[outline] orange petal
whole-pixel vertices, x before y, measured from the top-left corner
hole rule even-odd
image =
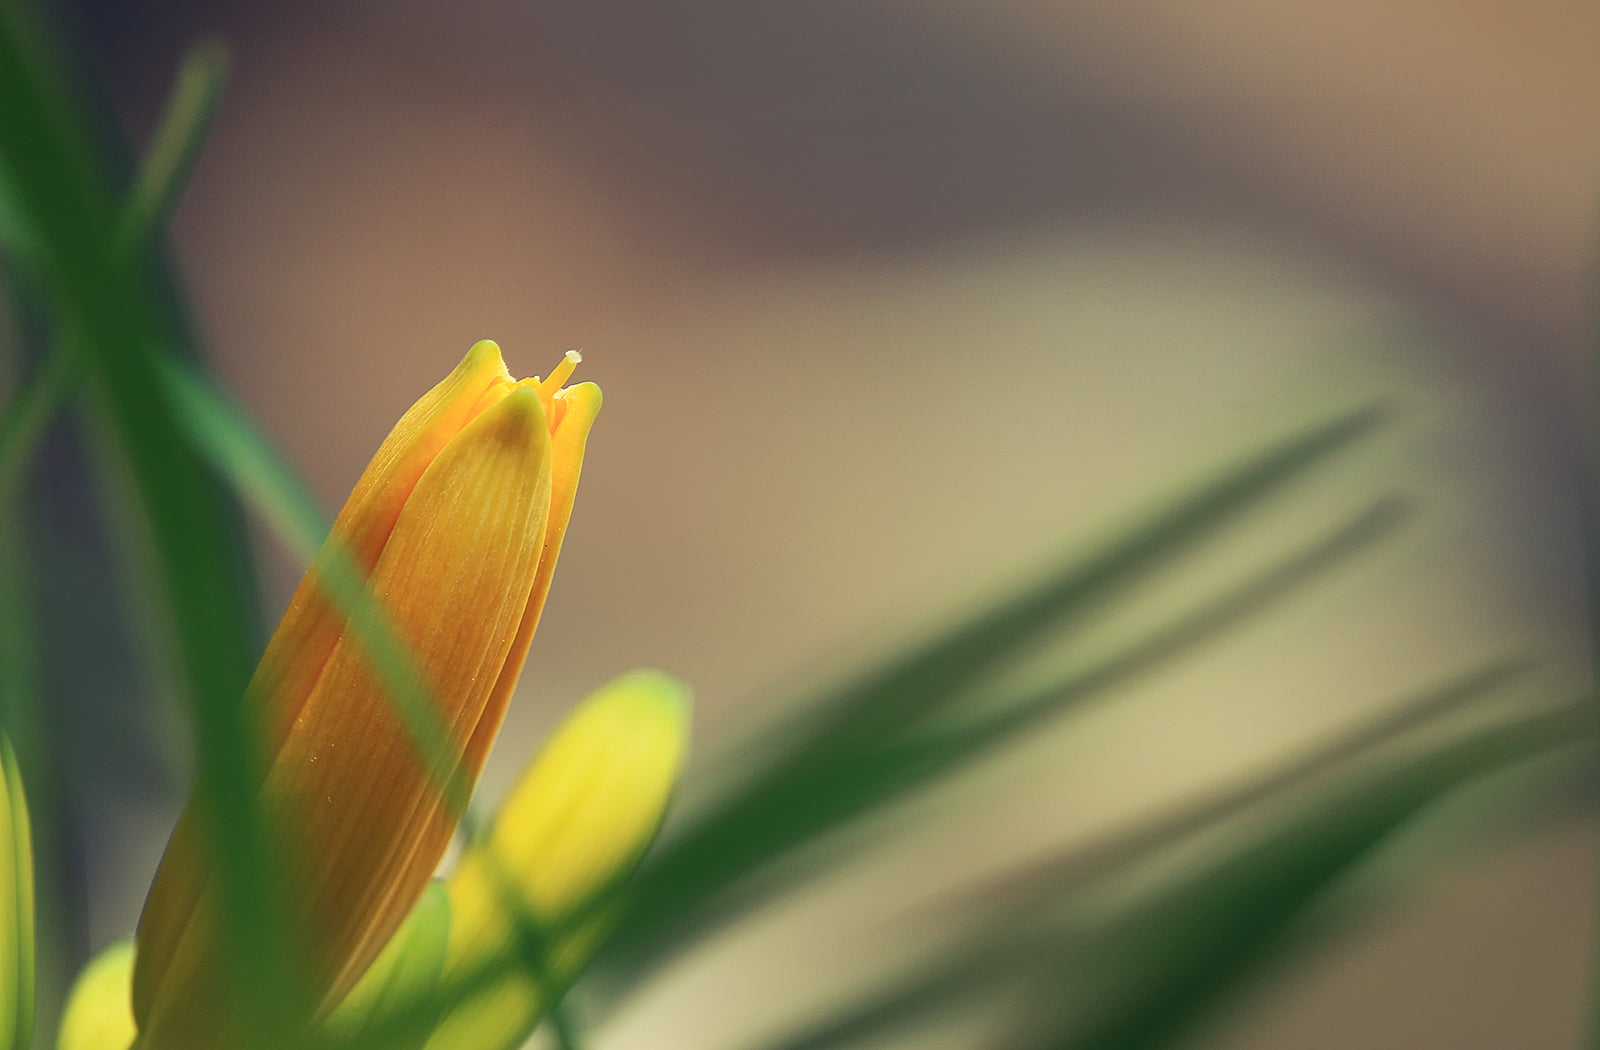
[[[333,1002],[358,978],[426,884],[427,870],[417,879],[412,858],[430,851],[435,865],[449,838],[433,834],[443,804],[426,767],[357,640],[343,637],[334,644],[273,759],[263,792],[264,805],[282,841],[294,843],[292,893],[310,952],[308,983]],[[450,438],[408,490],[371,572],[370,586],[383,600],[440,708],[440,719],[458,750],[471,739],[517,638],[537,573],[550,502],[551,443],[546,416],[533,389],[507,393]],[[205,878],[186,874],[192,911],[181,932],[161,930],[165,957],[147,965],[143,939],[152,920],[149,906],[142,921],[135,1003],[145,1048],[226,1046],[225,1019],[218,1014],[217,949]],[[378,505],[392,498],[379,495],[381,485],[370,490]]]
[[[549,517],[538,570],[509,656],[462,757],[469,778],[476,779],[504,717],[542,612],[575,498],[587,437],[601,405],[601,391],[593,383],[583,383],[555,394],[551,468],[552,482]],[[417,841],[404,884],[427,880],[437,866],[440,841],[447,843],[455,828],[455,817],[442,807],[436,812],[433,827]]]
[[[602,404],[600,387],[589,382],[564,389],[555,395],[551,469],[552,483],[549,515],[539,566],[515,644],[467,751],[467,761],[481,765],[500,726],[520,674],[547,597],[573,507],[589,433]]]
[[[374,455],[336,519],[331,533],[361,573],[370,573],[419,479],[441,451],[471,419],[511,389],[513,382],[495,343],[485,340],[473,345],[456,368],[403,415]],[[322,592],[317,579],[317,564],[313,564],[297,589],[257,669],[250,693],[270,708],[268,731],[281,735],[310,690],[344,628],[343,616]],[[328,556],[327,546],[317,563]]]
[[[482,341],[472,346],[457,367],[404,414],[377,451],[340,512],[330,535],[363,573],[371,571],[420,477],[441,451],[486,404],[510,390],[512,382],[494,342]],[[320,676],[345,627],[344,617],[320,590],[315,563],[302,580],[264,653],[249,688],[250,702],[267,739],[263,762],[275,751]],[[135,976],[134,999],[147,1010],[155,974],[164,973],[215,866],[204,842],[204,820],[192,798],[173,831],[138,924],[139,966]]]

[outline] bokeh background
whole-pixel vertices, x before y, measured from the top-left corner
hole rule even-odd
[[[336,507],[393,419],[477,338],[495,338],[518,374],[543,373],[572,345],[606,393],[572,533],[523,688],[484,783],[503,788],[555,715],[614,672],[645,663],[669,668],[696,686],[698,753],[711,770],[796,696],[1123,523],[1173,484],[1295,426],[1379,398],[1399,411],[1380,439],[1095,628],[1107,644],[1392,490],[1411,496],[1417,512],[1400,534],[1248,627],[899,813],[894,841],[710,944],[600,1024],[598,1045],[619,1050],[738,1047],[921,951],[925,929],[985,877],[1240,771],[1487,659],[1513,653],[1536,661],[1517,689],[1533,702],[1587,689],[1579,512],[1600,161],[1600,11],[1572,0],[1260,3],[674,2],[513,3],[506,0],[132,5],[66,0],[57,9],[135,144],[149,135],[183,49],[205,34],[229,42],[235,76],[170,240],[214,368],[330,508]],[[1197,1048],[1558,1048],[1577,1039],[1591,949],[1595,827],[1569,819],[1504,834],[1439,866],[1391,871],[1388,902],[1196,1041]],[[156,694],[115,669],[137,649],[108,613],[81,621],[95,703],[70,737],[84,952],[128,932],[187,782],[182,727]],[[65,483],[53,511],[86,586],[108,554]],[[300,570],[263,535],[264,609],[274,619]],[[960,1033],[927,1031],[907,1045],[936,1046]]]

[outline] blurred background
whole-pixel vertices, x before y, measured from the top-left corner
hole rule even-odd
[[[1396,699],[1502,654],[1535,661],[1518,690],[1533,700],[1587,689],[1580,522],[1600,154],[1600,10],[1567,0],[1371,3],[898,3],[398,2],[125,4],[64,0],[57,9],[135,144],[148,138],[182,52],[203,34],[228,41],[235,75],[171,238],[214,369],[333,509],[396,417],[479,337],[498,340],[514,373],[543,373],[571,346],[606,393],[563,566],[485,788],[502,789],[556,715],[614,672],[653,663],[697,688],[697,759],[712,769],[795,697],[1116,528],[1170,485],[1299,425],[1378,399],[1400,412],[1379,439],[1094,628],[1108,646],[1168,608],[1259,565],[1390,490],[1411,496],[1417,513],[1396,536],[1250,625],[902,811],[895,841],[717,939],[603,1021],[596,1044],[619,1050],[740,1047],[917,953],[924,927],[984,878],[1312,741]],[[1197,1040],[1197,1048],[1561,1047],[1577,1039],[1592,938],[1595,827],[1570,820],[1523,830],[1436,868],[1403,869],[1387,903]],[[117,672],[83,669],[97,705],[70,740],[85,952],[129,931],[189,777],[178,716]],[[61,568],[90,587],[106,556],[68,482],[53,487]],[[301,569],[262,535],[265,617],[274,621]],[[108,668],[133,647],[109,612],[74,624]]]

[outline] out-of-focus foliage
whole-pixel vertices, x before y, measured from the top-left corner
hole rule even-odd
[[[232,957],[228,965],[238,1007],[267,1046],[277,1041],[281,1000],[292,988],[271,866],[251,791],[256,754],[249,742],[254,733],[239,702],[250,673],[259,627],[241,520],[218,479],[192,447],[161,386],[159,361],[166,356],[194,359],[186,326],[174,307],[173,287],[150,242],[131,241],[130,185],[104,139],[84,86],[26,4],[7,4],[0,17],[0,144],[0,228],[8,263],[27,302],[50,319],[44,360],[25,381],[70,391],[72,408],[94,420],[103,469],[129,494],[137,519],[125,528],[144,539],[136,586],[155,596],[166,647],[173,660],[172,679],[194,727],[198,773],[216,799],[209,830],[221,847],[220,889]],[[183,165],[153,157],[144,170],[181,180]],[[190,143],[202,130],[197,126],[157,136],[163,145]],[[54,368],[69,370],[71,384],[47,384]],[[170,200],[176,191],[135,194],[135,199]],[[179,106],[173,113],[202,115],[209,107]]]

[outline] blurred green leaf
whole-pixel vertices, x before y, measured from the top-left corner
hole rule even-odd
[[[1031,994],[1034,1016],[1002,1044],[1030,1050],[1152,1050],[1165,1045],[1238,992],[1286,947],[1304,918],[1354,867],[1422,810],[1471,780],[1594,738],[1581,705],[1478,732],[1351,778],[1282,813],[1241,845],[1108,919],[1098,907],[1080,907],[1080,893],[1092,879],[1107,880],[1177,840],[1325,770],[1494,684],[1493,675],[1443,689],[1357,730],[1301,761],[1158,819],[1149,830],[1114,836],[1110,845],[1079,849],[995,885],[982,895],[1009,903],[979,933],[914,972],[798,1033],[764,1045],[764,1050],[836,1050],[870,1040],[1003,989]]]
[[[112,476],[120,475],[139,516],[128,532],[142,541],[143,583],[158,597],[178,688],[193,721],[198,769],[212,807],[203,816],[217,846],[221,916],[233,954],[225,959],[252,1037],[271,1046],[298,982],[289,961],[270,853],[265,847],[253,786],[258,782],[254,727],[241,703],[259,639],[242,522],[215,477],[191,448],[163,395],[149,347],[183,347],[186,333],[174,305],[171,282],[151,254],[127,260],[115,248],[124,209],[116,153],[99,135],[106,125],[27,3],[0,4],[0,179],[13,214],[0,231],[27,231],[26,242],[4,245],[36,271],[57,332],[82,351],[83,374],[77,379],[104,437],[103,461]]]
[[[805,723],[815,727],[797,749],[800,756],[897,732],[906,720],[926,717],[944,707],[985,674],[1005,664],[1049,631],[1086,616],[1097,602],[1168,564],[1206,536],[1234,521],[1316,465],[1371,432],[1385,417],[1383,410],[1371,406],[1317,426],[1261,452],[1118,533],[1104,545],[1047,577],[1040,585],[1010,597],[950,631],[935,636],[839,690],[808,710]]]
[[[36,370],[28,376],[0,416],[0,501],[8,501],[14,498],[25,468],[30,461],[49,422],[75,389],[76,371],[70,351],[59,349],[46,355]]]
[[[1152,1050],[1169,1044],[1234,996],[1295,941],[1308,910],[1401,827],[1447,793],[1473,779],[1521,761],[1594,741],[1592,703],[1588,701],[1484,731],[1414,758],[1407,758],[1299,809],[1256,840],[1097,931],[1083,946],[1080,963],[1103,978],[1081,1010],[1045,1026],[1027,1046],[1039,1050]]]
[[[1036,587],[945,635],[936,646],[922,646],[823,705],[823,730],[803,737],[662,847],[641,874],[636,900],[607,957],[617,981],[703,935],[733,914],[786,887],[784,879],[764,870],[776,859],[982,753],[1043,718],[1111,687],[1222,632],[1377,539],[1401,519],[1399,501],[1383,500],[1332,534],[1072,680],[990,715],[968,712],[968,729],[920,738],[915,729],[939,709],[975,698],[971,687],[1048,628],[1091,607],[1166,562],[1202,535],[1238,517],[1311,466],[1369,431],[1380,415],[1370,410],[1321,426],[1259,455]],[[918,689],[926,692],[926,703],[911,706]]]
[[[182,62],[159,126],[137,172],[113,236],[113,251],[120,257],[128,259],[154,239],[180,195],[200,151],[225,86],[229,64],[228,52],[220,41],[208,41],[191,48]]]
[[[0,1050],[25,1050],[31,1044],[35,1004],[35,956],[34,869],[30,818],[19,766],[9,739],[0,733],[0,784],[5,794],[0,803],[0,816],[5,820],[0,832]]]
[[[1001,900],[1023,912],[1109,877],[1187,837],[1215,825],[1300,786],[1502,687],[1522,670],[1521,664],[1505,662],[1473,671],[1422,695],[1407,697],[1375,717],[1287,759],[1262,774],[1203,795],[1142,820],[1129,822],[1087,845],[1073,849],[1050,864],[1039,865],[1006,886],[991,886],[983,892],[987,901]]]
[[[155,359],[162,390],[187,437],[250,506],[263,515],[268,525],[299,561],[308,564],[314,560],[331,527],[331,520],[266,438],[226,394],[188,365],[172,358]]]
[[[961,728],[918,735],[866,753],[886,766],[938,772],[969,759],[1082,702],[1089,701],[1141,674],[1188,652],[1256,614],[1391,533],[1405,519],[1405,504],[1393,497],[1377,503],[1325,537],[1137,641],[1079,673],[1022,698],[1008,701],[997,710],[976,712]]]

